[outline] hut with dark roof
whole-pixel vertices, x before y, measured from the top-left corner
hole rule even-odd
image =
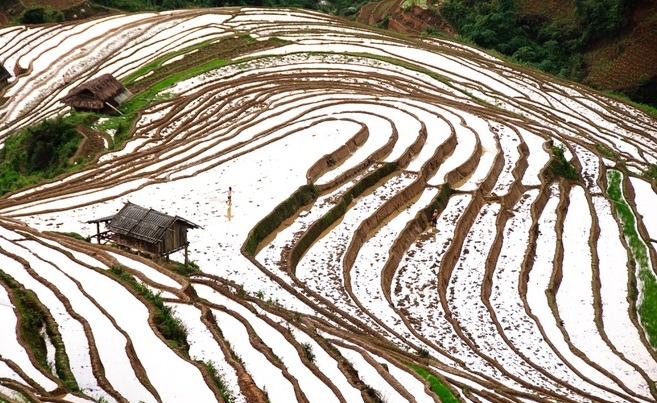
[[[87,221],[87,223],[95,223],[97,227],[97,233],[96,237],[99,243],[110,240],[115,243],[135,250],[161,256],[166,256],[177,251],[184,249],[185,253],[185,264],[187,264],[187,250],[189,243],[187,239],[187,230],[201,227],[187,220],[177,216],[172,216],[128,202],[119,212],[114,215]],[[107,228],[105,232],[100,232],[100,223],[105,223]]]
[[[3,65],[4,64],[0,63],[0,84],[2,84],[8,81],[12,76],[9,72]]]
[[[117,79],[110,74],[105,74],[85,82],[73,89],[64,97],[60,99],[61,102],[78,110],[83,110],[110,113],[114,111],[118,112],[118,107],[127,99],[133,95]]]

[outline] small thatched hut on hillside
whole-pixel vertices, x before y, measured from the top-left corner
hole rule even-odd
[[[60,99],[61,102],[78,110],[87,110],[106,113],[110,113],[113,111],[118,111],[117,107],[132,95],[117,79],[110,74],[105,74],[83,83],[69,92],[66,96]]]
[[[2,63],[0,63],[0,84],[4,83],[12,77],[8,70],[4,67]]]
[[[187,248],[189,244],[187,240],[187,229],[200,228],[196,224],[177,216],[172,216],[128,202],[117,214],[110,216],[87,221],[87,223],[96,223],[98,244],[102,239],[111,241],[135,250],[167,257],[171,253],[185,249],[185,265],[187,261]],[[106,223],[107,231],[100,233],[100,223]]]

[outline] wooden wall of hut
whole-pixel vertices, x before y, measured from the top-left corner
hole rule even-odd
[[[163,246],[162,254],[175,250],[177,250],[183,247],[187,244],[187,226],[182,223],[178,221],[164,233],[162,248]]]
[[[112,239],[115,243],[140,251],[153,254],[161,254],[161,247],[162,243],[152,243],[119,234],[114,234]]]

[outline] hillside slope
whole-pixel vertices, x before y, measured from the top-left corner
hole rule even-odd
[[[657,168],[657,121],[636,108],[573,83],[519,67],[462,44],[432,37],[410,38],[304,10],[235,8],[113,15],[74,23],[0,28],[0,61],[14,75],[0,91],[0,140],[54,115],[79,123],[82,114],[106,140],[127,133],[129,140],[73,172],[0,197],[0,400],[46,402],[429,402],[644,402],[657,400],[657,253],[657,191],[648,174]],[[132,234],[144,250],[169,230],[164,219],[122,218],[145,231],[106,233],[102,224],[128,202],[192,223],[186,250],[193,264],[183,267],[183,249],[164,257],[117,246]],[[135,93],[114,115],[74,112],[58,101],[81,83],[111,73]]]
[[[583,73],[582,82],[597,89],[622,93],[641,103],[657,106],[657,37],[657,3],[647,0],[633,1],[632,10],[628,17],[622,30],[616,34],[598,40],[588,44],[583,53]],[[398,0],[385,0],[378,2],[369,3],[360,9],[356,20],[371,25],[382,24],[393,31],[414,33],[442,31],[451,34],[458,33],[440,14],[440,5],[427,1],[428,6],[423,6]],[[575,9],[572,1],[568,0],[534,1],[530,0],[515,1],[518,17],[532,24],[552,24],[564,26],[564,31],[571,25]]]

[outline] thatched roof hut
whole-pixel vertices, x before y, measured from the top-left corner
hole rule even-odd
[[[4,82],[8,80],[12,77],[8,70],[4,67],[2,63],[0,63],[0,83]]]
[[[66,96],[59,100],[63,103],[79,110],[88,110],[106,112],[116,111],[118,106],[132,95],[119,81],[110,74],[105,74],[83,83],[69,92]]]
[[[128,202],[119,212],[114,215],[87,221],[87,223],[95,223],[97,227],[97,238],[99,243],[103,240],[109,240],[132,249],[162,256],[184,249],[186,264],[187,262],[187,248],[189,244],[187,237],[187,230],[201,227],[179,216],[172,216]],[[100,233],[100,223],[106,223],[107,231]]]

